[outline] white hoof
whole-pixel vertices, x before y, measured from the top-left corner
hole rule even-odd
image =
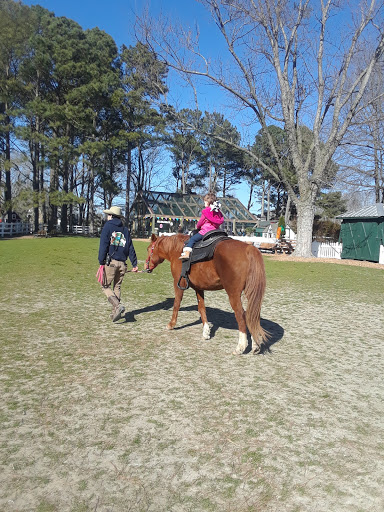
[[[237,355],[242,354],[245,350],[247,346],[247,334],[245,333],[239,332],[239,339],[238,344],[233,354]]]
[[[254,340],[253,336],[251,336],[252,342],[252,354],[258,354],[260,352],[261,348],[261,346]]]
[[[203,339],[208,340],[210,339],[210,327],[208,323],[205,323],[203,327]]]

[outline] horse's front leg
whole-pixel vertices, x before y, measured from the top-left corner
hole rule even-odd
[[[205,304],[204,299],[204,291],[202,290],[196,290],[196,294],[198,305],[198,309],[203,325],[203,338],[207,340],[210,339],[210,327],[207,320]]]
[[[172,317],[170,321],[167,325],[166,327],[168,330],[172,330],[175,327],[180,306],[183,296],[183,290],[179,289],[177,285],[177,280],[174,280],[174,285],[175,297],[174,301]]]

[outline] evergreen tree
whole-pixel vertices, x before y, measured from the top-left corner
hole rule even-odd
[[[176,113],[174,109],[168,107],[166,116],[167,122],[167,132],[164,139],[171,154],[173,164],[172,171],[174,177],[176,181],[176,189],[181,191],[182,194],[190,193],[196,183],[191,176],[194,176],[193,167],[197,164],[198,160],[204,153],[201,143],[201,133],[194,127],[199,127],[202,123],[201,112],[197,110],[183,109]]]
[[[124,93],[121,108],[121,113],[124,124],[124,131],[121,136],[125,139],[126,169],[126,216],[128,216],[130,204],[130,195],[133,184],[135,191],[143,190],[148,182],[145,167],[144,151],[159,143],[159,139],[164,127],[164,118],[160,110],[155,108],[154,103],[162,98],[167,92],[166,79],[168,71],[166,66],[158,60],[156,55],[140,42],[135,47],[129,47],[123,46],[121,51],[122,71],[122,85]],[[135,173],[132,158],[134,149],[136,153],[136,164]]]
[[[20,107],[22,92],[22,87],[19,77],[20,65],[28,49],[28,40],[31,32],[30,11],[28,7],[12,0],[0,0],[0,189],[4,190],[4,199],[0,198],[0,214],[8,213],[8,222],[11,221],[12,196],[11,179],[12,161],[11,163],[12,141],[15,128],[16,110]]]
[[[203,121],[203,131],[205,135],[202,140],[202,146],[204,150],[204,154],[200,161],[200,167],[208,182],[208,189],[215,191],[221,190],[224,198],[232,185],[239,183],[242,175],[244,160],[243,156],[239,150],[234,147],[239,145],[241,140],[240,132],[221,114],[216,112],[210,113],[206,112]]]

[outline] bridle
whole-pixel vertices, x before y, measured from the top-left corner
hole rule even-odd
[[[150,261],[153,254],[156,243],[155,241],[151,246],[150,251],[150,253],[148,257],[145,262],[145,271],[149,273],[152,272],[153,268],[151,271],[149,268]]]

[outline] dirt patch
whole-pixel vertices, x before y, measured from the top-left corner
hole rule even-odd
[[[231,356],[237,342],[236,322],[225,292],[206,293],[207,313],[212,326],[212,339],[204,342],[193,290],[185,293],[176,329],[170,333],[164,328],[171,317],[173,286],[166,262],[152,274],[127,274],[122,293],[128,312],[123,320],[113,325],[109,318],[110,309],[95,280],[95,271],[78,258],[76,266],[57,268],[57,259],[45,262],[44,273],[28,272],[29,282],[14,277],[0,286],[0,308],[6,320],[0,333],[2,364],[0,376],[0,509],[9,512],[295,512],[299,511],[334,512],[384,511],[382,484],[384,476],[383,416],[384,408],[382,303],[374,303],[368,294],[347,295],[337,282],[332,290],[310,290],[298,281],[283,287],[269,283],[262,311],[262,326],[271,333],[271,344],[262,356]],[[50,266],[54,266],[56,279],[44,278]],[[83,274],[86,278],[76,291],[73,287]],[[66,275],[59,283],[59,271]]]

